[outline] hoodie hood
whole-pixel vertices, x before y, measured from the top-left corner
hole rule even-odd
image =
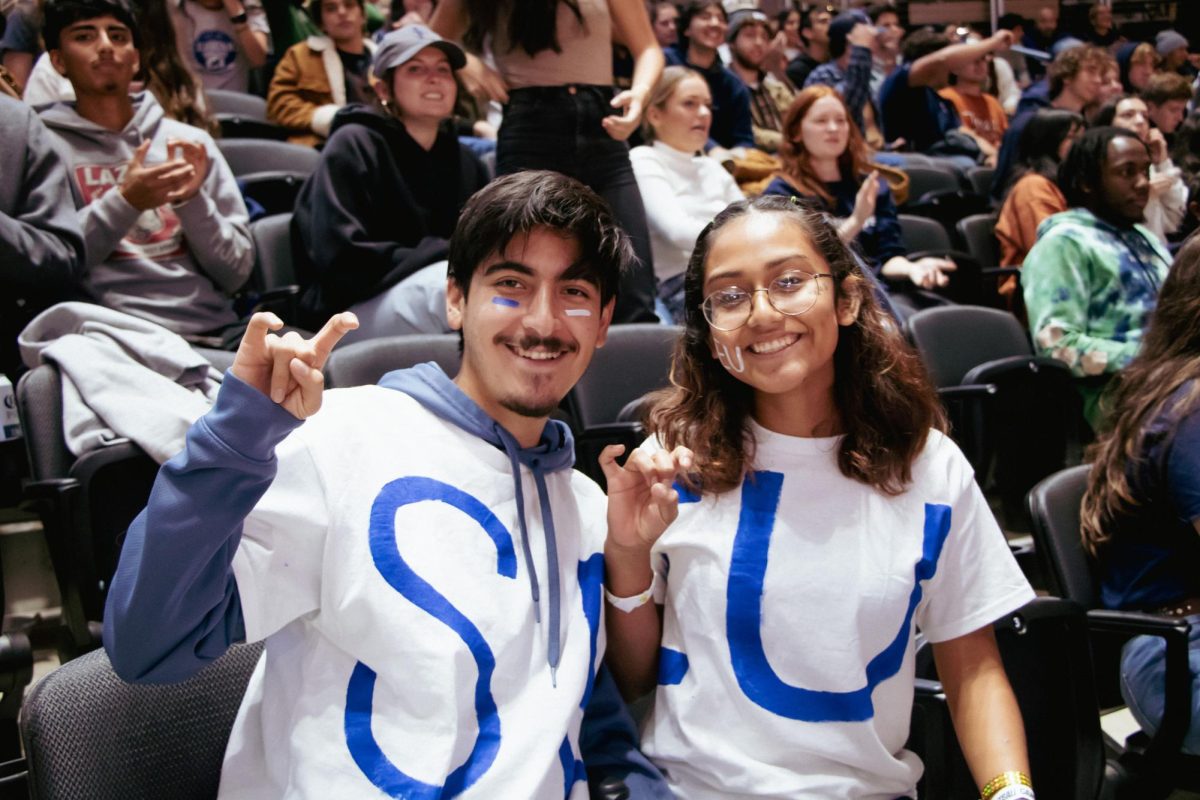
[[[408,394],[430,412],[503,451],[510,459],[522,544],[536,620],[540,623],[540,594],[529,542],[520,466],[525,466],[532,472],[536,485],[545,539],[548,566],[549,602],[549,638],[547,659],[554,676],[560,660],[561,593],[557,547],[552,511],[545,481],[547,474],[571,468],[574,462],[574,444],[570,430],[562,421],[552,419],[547,422],[537,445],[522,449],[514,436],[485,412],[452,381],[435,362],[427,362],[411,368],[386,373],[378,385]]]
[[[409,138],[406,130],[400,121],[378,110],[375,106],[361,103],[352,103],[341,108],[335,115],[330,128],[330,135],[340,127],[351,124],[361,124],[389,138],[398,137]]]
[[[132,118],[121,131],[111,131],[79,115],[74,102],[59,102],[40,109],[41,118],[46,125],[61,135],[71,140],[74,149],[103,149],[111,153],[114,140],[123,140],[131,149],[135,149],[143,139],[154,138],[165,116],[162,108],[150,92],[140,92],[131,96],[134,113]],[[165,148],[162,153],[147,153],[147,160],[166,160]]]

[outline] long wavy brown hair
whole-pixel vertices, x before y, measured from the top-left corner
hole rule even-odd
[[[1124,519],[1135,516],[1144,499],[1130,482],[1131,467],[1145,458],[1145,427],[1166,411],[1176,420],[1200,406],[1200,236],[1193,234],[1180,250],[1160,292],[1138,355],[1114,380],[1108,398],[1111,409],[1104,431],[1088,452],[1088,458],[1093,464],[1081,510],[1081,526],[1084,546],[1095,555]],[[1188,380],[1196,383],[1169,409],[1168,402]],[[1164,444],[1169,445],[1172,430]]]
[[[868,147],[840,94],[830,86],[816,85],[804,89],[798,93],[785,113],[779,154],[785,175],[802,191],[819,196],[827,203],[833,204],[834,199],[825,187],[824,182],[813,169],[809,155],[804,146],[801,130],[803,120],[817,101],[825,97],[835,98],[845,111],[849,129],[847,147],[838,160],[839,169],[843,178],[861,179],[871,171]]]
[[[837,456],[841,473],[890,495],[901,494],[911,480],[912,464],[923,448],[930,428],[945,429],[944,415],[923,366],[874,297],[871,286],[825,216],[778,196],[764,196],[731,204],[702,230],[685,274],[685,331],[674,351],[670,387],[652,397],[647,427],[670,449],[683,444],[695,453],[698,477],[691,479],[692,488],[717,493],[736,487],[751,468],[754,447],[746,425],[755,405],[754,389],[731,375],[712,355],[709,327],[701,309],[706,263],[712,244],[727,224],[752,212],[784,214],[804,232],[834,274],[835,302],[846,295],[860,300],[856,322],[840,328],[834,355],[834,398],[844,433]]]

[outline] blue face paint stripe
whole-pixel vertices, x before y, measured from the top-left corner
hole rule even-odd
[[[418,780],[398,769],[381,750],[370,728],[376,674],[362,662],[356,665],[347,688],[344,728],[350,755],[370,782],[390,797],[423,800],[427,798],[453,798],[474,784],[492,765],[500,748],[501,722],[490,688],[496,660],[479,629],[422,577],[416,574],[400,555],[396,540],[395,513],[402,506],[423,501],[439,501],[458,509],[479,523],[497,548],[497,573],[510,579],[516,576],[516,558],[510,533],[480,501],[453,486],[425,477],[404,477],[385,485],[374,501],[370,515],[369,546],[374,564],[386,582],[405,598],[453,630],[465,644],[479,669],[473,694],[479,733],[465,762],[449,774],[441,788]]]
[[[780,679],[767,660],[761,639],[762,597],[770,540],[782,491],[783,474],[761,471],[748,476],[742,486],[742,505],[732,553],[727,591],[726,633],[730,648],[731,664],[740,688],[750,700],[767,710],[787,718],[811,722],[842,721],[862,721],[873,717],[874,711],[871,695],[876,685],[899,672],[911,633],[912,618],[923,594],[922,582],[935,574],[938,560],[951,525],[951,509],[945,505],[926,504],[921,558],[914,567],[914,585],[900,629],[888,646],[868,663],[865,671],[866,685],[859,689],[846,692],[817,691],[791,686]]]
[[[511,308],[519,308],[519,302],[510,298],[496,296],[492,298],[492,303],[496,305]]]
[[[685,653],[664,647],[660,647],[658,669],[658,685],[679,685],[689,671],[689,659]]]

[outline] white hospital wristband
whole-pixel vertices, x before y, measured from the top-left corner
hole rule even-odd
[[[648,588],[639,594],[629,597],[618,597],[605,589],[605,596],[608,603],[616,609],[625,613],[629,613],[651,601],[659,584],[659,576],[658,572],[653,572],[652,582]]]

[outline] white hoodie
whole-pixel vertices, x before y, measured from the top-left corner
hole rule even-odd
[[[237,320],[229,295],[244,284],[253,266],[254,252],[248,226],[248,213],[232,173],[210,136],[201,130],[168,118],[151,93],[133,95],[134,116],[122,131],[113,132],[78,115],[74,103],[61,102],[39,110],[68,166],[73,194],[86,245],[85,286],[100,304],[155,322],[181,335],[214,331]],[[209,156],[208,174],[196,195],[181,204],[169,204],[140,212],[117,191],[133,153],[144,139],[153,141],[144,163],[160,163],[167,159],[167,140],[173,138],[203,142]]]

